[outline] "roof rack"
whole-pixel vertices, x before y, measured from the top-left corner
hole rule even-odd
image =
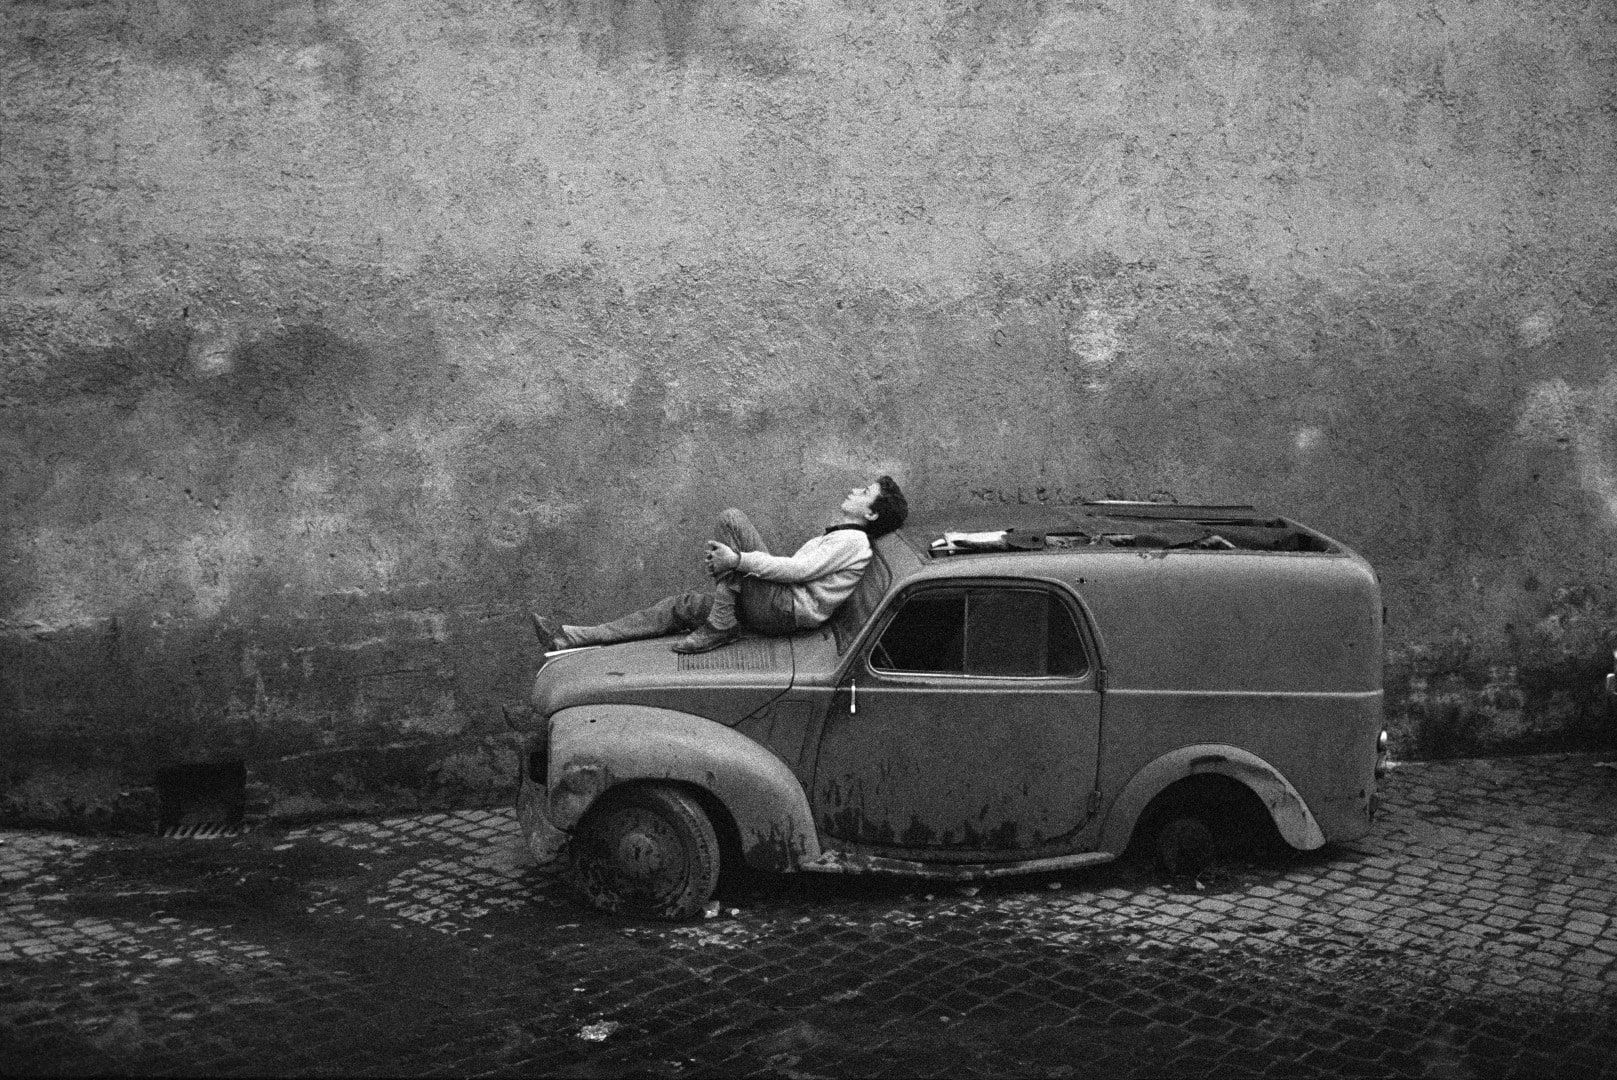
[[[1328,540],[1282,517],[1269,515],[1248,504],[1167,504],[1128,500],[1098,500],[1070,506],[965,507],[935,515],[907,532],[918,551],[933,558],[991,552],[1045,551],[1055,549],[1146,549],[1323,552],[1333,550]]]

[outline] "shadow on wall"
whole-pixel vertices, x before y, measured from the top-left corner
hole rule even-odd
[[[1604,692],[1604,675],[1611,670],[1613,648],[1617,646],[1617,608],[1599,601],[1588,588],[1569,587],[1556,590],[1544,619],[1524,630],[1507,625],[1504,641],[1484,644],[1461,632],[1441,641],[1390,650],[1387,665],[1388,726],[1395,756],[1403,758],[1443,758],[1585,749],[1617,745],[1617,720]]]

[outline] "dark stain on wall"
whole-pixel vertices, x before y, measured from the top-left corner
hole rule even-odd
[[[1364,35],[1363,10],[1351,0],[1337,0],[1323,4],[1302,0],[1259,0],[1246,8],[1258,21],[1271,23],[1275,45],[1293,56],[1299,55],[1309,68],[1329,76],[1341,76],[1361,66]]]
[[[696,58],[732,65],[757,77],[771,77],[785,73],[790,68],[790,43],[757,28],[747,5],[731,0],[540,0],[528,6],[530,38],[538,44],[565,37],[593,56],[602,69],[609,70],[653,60],[680,69]]]
[[[132,328],[124,341],[97,348],[65,348],[49,356],[49,364],[40,364],[21,378],[12,379],[13,389],[26,390],[31,401],[54,404],[82,397],[104,400],[124,407],[133,406],[146,392],[160,383],[184,376],[189,331],[178,321],[147,328]]]
[[[66,72],[98,40],[116,42],[137,57],[163,65],[198,70],[217,81],[226,80],[226,66],[241,53],[270,46],[319,59],[311,66],[330,87],[354,93],[360,86],[364,52],[358,40],[326,17],[325,5],[318,0],[88,0],[22,0],[14,14],[22,44],[42,61],[62,65]]]
[[[992,48],[1012,49],[1027,45],[1049,14],[1050,6],[1042,0],[953,0],[942,5],[939,44],[953,53],[980,58],[983,53]]]
[[[208,347],[208,334],[184,314],[127,329],[118,343],[93,348],[71,347],[56,350],[42,363],[8,381],[14,391],[26,390],[31,403],[58,403],[89,399],[128,409],[159,387],[188,395],[210,416],[244,422],[251,427],[284,426],[341,409],[346,401],[362,398],[401,408],[437,392],[454,379],[453,370],[443,367],[431,335],[397,349],[382,362],[363,344],[346,340],[330,328],[311,321],[268,329],[229,343],[206,366],[198,367],[198,352]]]
[[[322,429],[356,401],[381,401],[390,407],[407,406],[409,397],[428,392],[419,358],[411,371],[409,352],[402,370],[379,365],[366,348],[316,324],[302,324],[277,331],[261,339],[245,342],[232,349],[221,372],[189,379],[187,389],[206,413],[221,423],[232,423],[243,436],[260,430],[298,427]]]

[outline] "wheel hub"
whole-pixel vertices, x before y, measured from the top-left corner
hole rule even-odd
[[[658,839],[639,829],[634,829],[624,834],[620,840],[617,849],[617,861],[627,871],[642,876],[659,873],[667,863],[667,853]]]
[[[718,839],[704,811],[693,799],[674,788],[649,784],[611,793],[585,816],[568,844],[569,877],[574,885],[597,906],[607,911],[644,914],[679,920],[697,915],[716,887],[718,872]]]

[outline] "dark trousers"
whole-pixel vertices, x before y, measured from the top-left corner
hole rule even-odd
[[[608,644],[688,632],[709,621],[720,627],[737,623],[750,630],[767,635],[784,635],[797,632],[792,587],[731,571],[717,576],[711,589],[696,589],[663,599],[650,606],[607,623],[591,626],[563,626],[561,648]],[[768,551],[760,532],[743,512],[733,508],[725,510],[719,517],[713,538],[739,552]]]

